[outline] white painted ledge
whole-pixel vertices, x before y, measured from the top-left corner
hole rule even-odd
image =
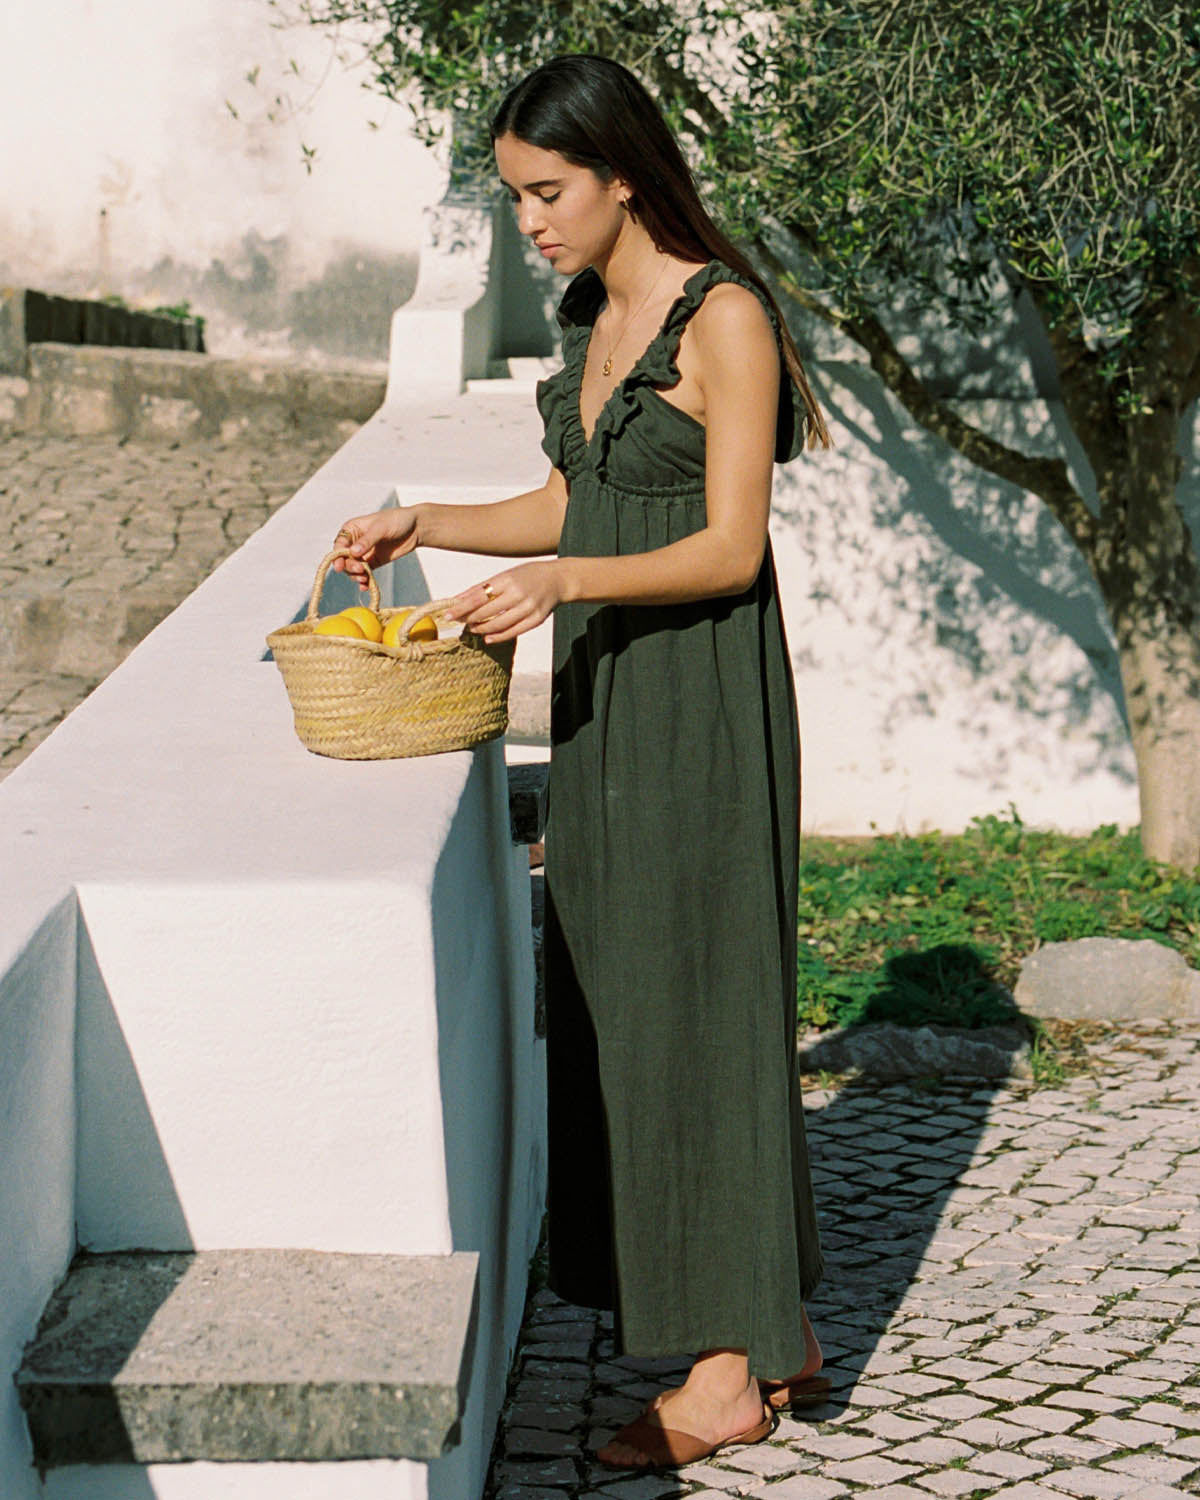
[[[424,494],[435,466],[443,498],[478,499],[481,461],[510,493],[539,479],[504,462],[487,412],[397,412],[382,411],[239,551],[226,561],[0,787],[0,863],[8,874],[0,924],[0,1156],[0,1303],[0,1356],[9,1372],[75,1242],[94,1249],[281,1247],[434,1254],[470,1248],[481,1252],[480,1329],[461,1446],[430,1466],[305,1465],[303,1495],[351,1500],[376,1492],[461,1500],[481,1488],[541,1215],[544,1116],[540,1045],[535,1041],[527,853],[510,843],[503,743],[420,759],[349,763],[310,755],[296,739],[281,677],[264,655],[266,634],[304,609],[314,570],[342,519],[386,505],[406,471]],[[44,1494],[29,1466],[28,1440],[9,1383],[0,1394],[0,1495],[29,1500]],[[416,600],[451,591],[451,579],[408,558],[382,576],[387,596]],[[174,1469],[121,1488],[114,1472],[96,1494],[191,1496],[195,1473]],[[222,1466],[222,1496],[261,1500],[258,1466]],[[326,592],[330,609],[358,595],[337,575]],[[473,433],[469,446],[449,436],[459,421]],[[437,431],[436,454],[420,435]]]

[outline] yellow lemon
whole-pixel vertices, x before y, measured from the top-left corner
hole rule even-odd
[[[412,612],[411,608],[405,608],[389,618],[383,628],[382,643],[387,646],[394,647],[401,644],[400,635],[400,629],[403,623]]]
[[[426,616],[415,623],[408,633],[408,640],[413,641],[429,642],[438,640],[438,626],[432,617]]]
[[[321,619],[314,627],[314,634],[325,636],[338,636],[361,639],[366,638],[362,629],[355,620],[343,615],[333,615]]]
[[[417,621],[405,638],[401,634],[401,628],[404,622],[413,612],[412,608],[408,608],[389,619],[383,633],[383,644],[395,647],[403,644],[404,640],[428,642],[438,640],[438,628],[432,617],[427,616]]]
[[[357,623],[364,637],[373,642],[381,641],[383,634],[383,627],[379,616],[372,610],[364,606],[352,606],[340,612],[340,618],[352,620]]]

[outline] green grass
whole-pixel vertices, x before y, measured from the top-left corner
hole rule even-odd
[[[178,321],[196,323],[202,332],[206,322],[203,315],[193,312],[189,301],[183,300],[174,304],[155,306],[149,309],[132,307],[123,295],[116,293],[109,293],[102,296],[99,300],[106,305],[130,311],[147,311],[152,315],[170,318]]]
[[[887,1020],[913,1025],[929,1022],[975,1028],[1015,1019],[1008,993],[1015,985],[1021,961],[1042,942],[1097,936],[1151,939],[1176,948],[1193,967],[1200,967],[1200,884],[1195,877],[1144,858],[1136,830],[1124,833],[1109,824],[1082,838],[1027,827],[1011,805],[1008,815],[975,818],[963,834],[886,835],[866,840],[806,837],[801,845],[798,981],[799,1017],[803,1025],[822,1028]]]
[[[1029,1057],[1030,1067],[1034,1082],[1043,1087],[1056,1087],[1065,1081],[1070,1071],[1069,1060],[1064,1060],[1060,1050],[1044,1026],[1035,1021]]]

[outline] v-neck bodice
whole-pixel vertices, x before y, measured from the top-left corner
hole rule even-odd
[[[600,300],[591,310],[591,315],[586,322],[586,337],[582,339],[579,363],[579,378],[576,392],[577,414],[585,442],[589,447],[594,440],[606,407],[618,397],[625,382],[636,378],[643,362],[652,355],[657,342],[663,338],[680,302],[686,300],[693,280],[707,272],[710,262],[699,268],[685,281],[678,297],[673,300],[654,335],[626,374],[617,381],[601,405],[591,434],[587,432],[582,409],[583,384],[595,323],[607,300],[606,293],[600,281]],[[674,347],[678,350],[678,339]]]
[[[546,427],[543,448],[570,482],[585,472],[601,482],[644,497],[704,493],[705,426],[660,395],[680,382],[680,373],[676,360],[683,331],[711,287],[725,280],[740,284],[760,297],[779,339],[778,317],[751,281],[720,261],[712,260],[691,275],[667,311],[657,333],[603,403],[590,435],[584,427],[579,401],[591,332],[605,299],[604,281],[591,267],[572,280],[560,302],[557,317],[563,332],[563,369],[538,385],[537,400]],[[781,375],[776,457],[780,462],[799,453],[804,435],[803,405],[781,362]]]

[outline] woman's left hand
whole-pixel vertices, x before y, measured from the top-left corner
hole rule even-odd
[[[446,613],[448,618],[461,621],[488,644],[512,639],[542,623],[562,601],[562,571],[558,560],[524,564],[497,574],[465,590],[453,599]]]

